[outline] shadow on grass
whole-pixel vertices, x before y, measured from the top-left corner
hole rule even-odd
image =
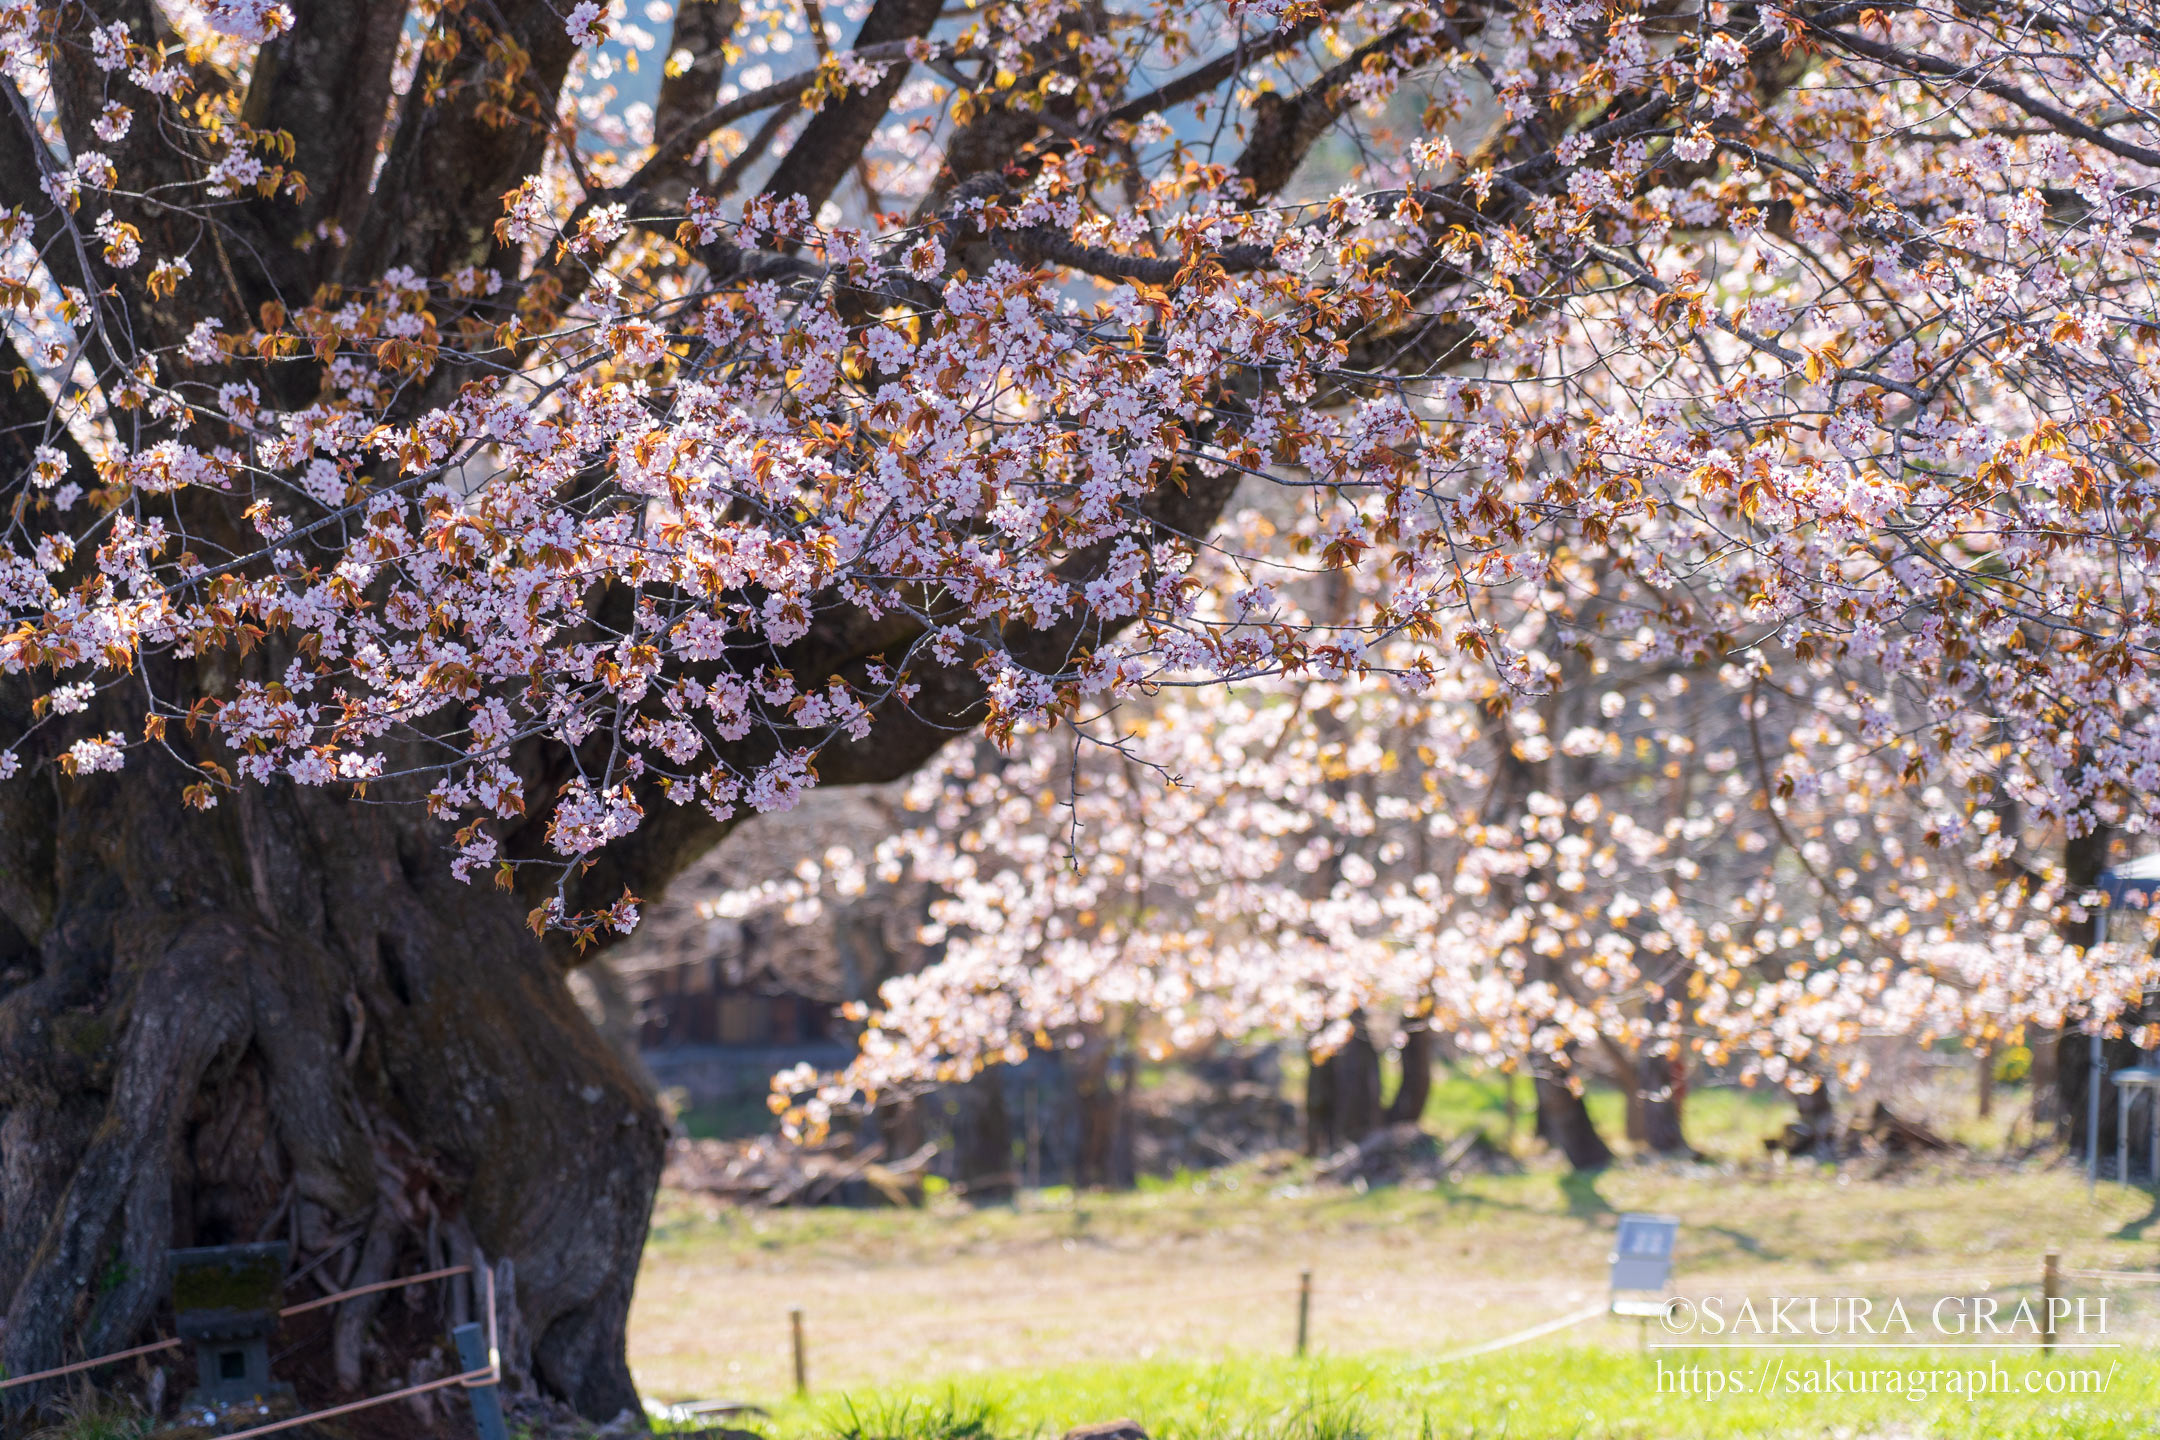
[[[2144,1239],[2147,1232],[2160,1217],[2160,1192],[2156,1192],[2152,1198],[2152,1203],[2145,1214],[2126,1222],[2111,1233],[2109,1238],[2135,1241]]]
[[[1593,1219],[1618,1213],[1599,1191],[1598,1186],[1608,1172],[1602,1170],[1591,1172],[1572,1171],[1562,1176],[1559,1183],[1570,1216],[1579,1219]]]
[[[1699,1227],[1707,1232],[1725,1237],[1737,1250],[1752,1257],[1767,1260],[1783,1260],[1786,1252],[1766,1248],[1759,1238],[1728,1225],[1710,1224]]]
[[[1594,1172],[1571,1172],[1560,1177],[1559,1184],[1570,1217],[1587,1222],[1598,1221],[1618,1214],[1613,1205],[1603,1196],[1598,1187],[1613,1172],[1608,1169]],[[1709,1224],[1698,1227],[1703,1231],[1723,1237],[1741,1252],[1755,1258],[1770,1260],[1783,1258],[1781,1253],[1767,1248],[1758,1237],[1728,1225]],[[2160,1215],[2160,1204],[2156,1204],[2155,1215]]]

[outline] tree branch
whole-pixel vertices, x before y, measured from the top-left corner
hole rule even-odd
[[[556,98],[575,50],[559,14],[543,0],[504,1],[485,12],[505,17],[501,29],[484,29],[478,7],[444,14],[440,25],[460,28],[454,55],[426,59],[407,94],[369,212],[340,273],[350,282],[371,279],[354,269],[363,264],[373,273],[406,264],[426,275],[442,275],[464,264],[503,266],[492,228],[504,192],[537,169],[555,125]]]
[[[655,103],[654,136],[693,135],[692,126],[699,115],[712,108],[726,65],[725,45],[741,21],[740,0],[688,0],[679,7],[670,42],[669,56],[688,54],[690,63],[678,74],[665,74]],[[646,185],[666,191],[663,202],[679,208],[682,196],[673,192],[686,187],[694,172],[691,159],[698,147],[683,148],[679,144],[674,148],[656,148],[652,160],[666,167],[646,178]],[[701,144],[710,128],[693,136]]]
[[[1169,285],[1194,262],[1182,259],[1135,256],[1078,244],[1052,228],[1042,227],[994,232],[993,239],[1001,245],[1031,259],[1043,260],[1104,279],[1137,281],[1159,287]],[[1268,268],[1275,260],[1271,248],[1248,244],[1229,248],[1209,257],[1227,273],[1238,274]]]
[[[406,9],[405,0],[311,0],[298,6],[293,29],[258,48],[242,117],[256,129],[286,131],[294,141],[293,167],[306,178],[307,192],[297,200],[281,194],[253,205],[270,242],[263,253],[285,286],[304,294],[336,265],[337,246],[316,236],[317,227],[334,224],[353,231],[364,216],[383,130],[390,108],[392,75]]]
[[[1810,30],[1846,50],[1912,74],[1932,75],[1964,85],[2006,101],[2065,135],[2072,135],[2117,156],[2160,169],[2160,151],[2118,138],[2032,96],[2009,83],[1987,77],[1978,67],[1958,64],[1894,48],[1810,20]]]
[[[910,64],[903,58],[894,62],[876,84],[827,103],[812,119],[769,178],[763,193],[772,197],[804,196],[813,217],[857,162],[905,80]],[[925,37],[940,15],[940,0],[877,0],[858,34],[858,46],[887,44]]]
[[[1351,96],[1348,83],[1364,72],[1368,60],[1387,55],[1426,37],[1407,25],[1398,25],[1384,34],[1366,42],[1290,100],[1271,90],[1255,97],[1253,123],[1245,150],[1237,164],[1237,173],[1252,184],[1252,200],[1256,202],[1276,193],[1287,184],[1310,150],[1348,106]]]

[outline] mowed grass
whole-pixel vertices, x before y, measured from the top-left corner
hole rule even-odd
[[[1965,1392],[1990,1362],[1969,1352],[1838,1353],[1827,1362],[1851,1385],[1854,1367],[1898,1372],[1900,1389],[1892,1394],[1887,1378],[1862,1382],[1879,1393],[1820,1395],[1822,1357],[1808,1357],[1817,1377],[1772,1374],[1761,1356],[1745,1356],[1757,1393],[1705,1397],[1674,1394],[1673,1367],[1692,1363],[1734,1368],[1730,1354],[1643,1354],[1616,1348],[1554,1345],[1443,1365],[1395,1356],[1296,1359],[1249,1357],[1223,1362],[1158,1361],[1071,1367],[907,1384],[779,1404],[757,1427],[777,1440],[1005,1440],[1059,1436],[1072,1425],[1131,1417],[1155,1440],[1670,1440],[1753,1440],[1758,1437],[1817,1437],[1832,1440],[2125,1440],[2160,1434],[2160,1367],[2149,1352],[2123,1352],[2120,1361],[2008,1355],[1998,1363],[2015,1391],[2034,1375],[2040,1387],[2105,1384],[2105,1393],[2057,1397]],[[2103,1377],[2088,1383],[2067,1378],[2078,1369]]]
[[[2092,1200],[2074,1170],[1966,1164],[1873,1179],[1801,1165],[1628,1165],[1588,1179],[1545,1169],[1359,1194],[1231,1171],[1125,1196],[1032,1194],[1016,1205],[973,1209],[948,1202],[924,1211],[741,1211],[665,1196],[639,1282],[629,1339],[641,1390],[662,1400],[733,1396],[767,1402],[790,1391],[789,1311],[804,1311],[812,1388],[822,1394],[975,1381],[1037,1370],[1070,1385],[1100,1374],[1104,1405],[1126,1379],[1247,1364],[1287,1385],[1288,1375],[1268,1368],[1292,1349],[1300,1272],[1313,1273],[1312,1344],[1336,1365],[1385,1354],[1422,1361],[1531,1326],[1601,1299],[1616,1214],[1645,1209],[1682,1219],[1678,1277],[1684,1290],[1930,1295],[1979,1289],[2013,1298],[2037,1293],[2043,1251],[2057,1247],[2071,1269],[2160,1269],[2160,1210],[2148,1192],[2104,1184]],[[2115,1326],[2142,1330],[2160,1286],[2109,1289]],[[1632,1332],[1600,1322],[1568,1336],[1629,1347]],[[2099,1282],[2078,1282],[2072,1293],[2100,1295]]]

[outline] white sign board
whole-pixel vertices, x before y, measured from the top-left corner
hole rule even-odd
[[[1679,1221],[1676,1217],[1647,1214],[1624,1214],[1619,1219],[1614,1250],[1610,1258],[1611,1275],[1609,1288],[1613,1291],[1662,1292],[1670,1278]]]

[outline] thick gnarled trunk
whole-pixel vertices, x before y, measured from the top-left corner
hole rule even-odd
[[[370,806],[280,784],[242,791],[210,814],[181,810],[168,790],[123,774],[18,784],[5,795],[0,972],[0,1293],[9,1296],[0,1359],[16,1374],[120,1348],[159,1330],[167,1248],[276,1238],[292,1241],[297,1299],[480,1254],[512,1260],[529,1362],[534,1381],[597,1418],[636,1404],[622,1349],[630,1290],[662,1159],[664,1124],[655,1104],[589,1024],[509,895],[456,883],[419,811]],[[401,1384],[451,1317],[388,1326],[376,1322],[392,1292],[339,1305],[280,1367],[306,1400]],[[17,1413],[50,1386],[7,1391]]]

